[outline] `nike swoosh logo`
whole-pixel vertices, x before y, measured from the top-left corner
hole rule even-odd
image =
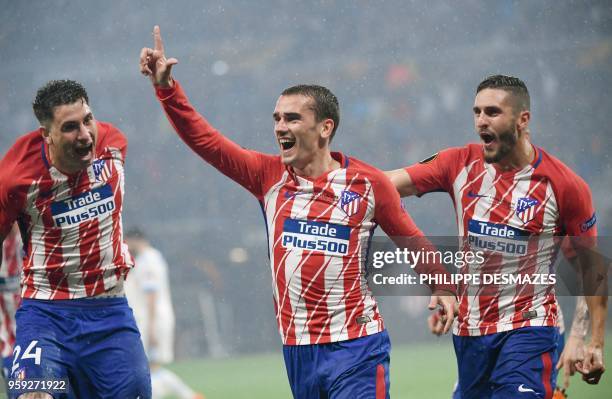
[[[521,392],[536,392],[533,389],[527,388],[524,387],[524,384],[522,384],[518,387],[518,391]]]
[[[479,198],[486,197],[486,195],[482,195],[473,193],[471,190],[470,190],[467,195],[470,198]]]

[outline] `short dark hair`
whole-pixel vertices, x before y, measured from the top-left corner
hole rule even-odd
[[[479,84],[477,88],[476,93],[488,88],[493,89],[501,89],[511,94],[513,98],[513,107],[515,112],[519,112],[525,110],[530,111],[530,96],[527,88],[524,82],[520,79],[516,77],[503,75],[494,75],[488,77]]]
[[[317,122],[320,122],[325,119],[332,119],[335,124],[330,137],[330,141],[332,140],[339,125],[340,121],[340,116],[339,103],[337,97],[327,88],[322,86],[301,84],[287,88],[280,95],[301,95],[312,98],[314,103],[313,109]]]
[[[51,80],[38,90],[33,105],[34,114],[41,125],[46,125],[53,120],[53,108],[62,105],[71,104],[82,99],[89,105],[88,95],[84,87],[79,83],[72,80]]]

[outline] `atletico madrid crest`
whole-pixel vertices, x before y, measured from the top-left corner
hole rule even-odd
[[[341,208],[349,217],[354,215],[358,212],[361,198],[361,196],[353,191],[345,190],[341,194]]]
[[[517,203],[516,212],[517,216],[525,223],[531,221],[535,217],[535,213],[536,205],[540,202],[534,198],[526,197],[522,197],[524,198],[519,198]]]
[[[103,158],[98,160],[95,160],[92,164],[93,169],[95,178],[95,180],[99,182],[102,181],[102,182],[106,181],[110,178],[111,172],[109,167]]]
[[[26,379],[26,375],[25,368],[20,368],[22,369],[18,369],[15,373],[14,371],[13,377],[15,380],[22,381]]]

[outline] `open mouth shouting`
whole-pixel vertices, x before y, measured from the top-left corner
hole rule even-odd
[[[492,149],[494,145],[497,141],[496,136],[491,133],[487,131],[483,131],[479,133],[481,139],[486,149]]]
[[[279,137],[278,140],[280,146],[283,152],[290,150],[295,146],[296,142],[297,141],[293,138],[287,137]]]
[[[74,146],[74,151],[77,156],[82,159],[87,158],[93,153],[93,142],[90,143],[86,145]]]

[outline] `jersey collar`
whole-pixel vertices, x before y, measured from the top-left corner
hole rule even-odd
[[[48,155],[48,150],[46,146],[45,145],[45,140],[43,139],[41,143],[41,156],[44,163],[47,169],[50,169],[51,166],[50,165]]]
[[[349,157],[345,156],[342,152],[331,152],[332,158],[337,161],[340,165],[340,169],[344,169],[348,168],[349,164]],[[314,179],[307,177],[303,176],[299,176],[300,178],[308,180],[313,182],[322,179],[326,179],[329,173],[336,171],[334,169],[333,171],[329,171]],[[289,174],[294,181],[299,184],[298,176],[296,175],[294,169],[290,166],[285,167],[289,173]]]
[[[535,153],[534,159],[532,162],[532,167],[535,169],[539,166],[542,160],[542,151],[532,144],[531,144],[533,149]]]

